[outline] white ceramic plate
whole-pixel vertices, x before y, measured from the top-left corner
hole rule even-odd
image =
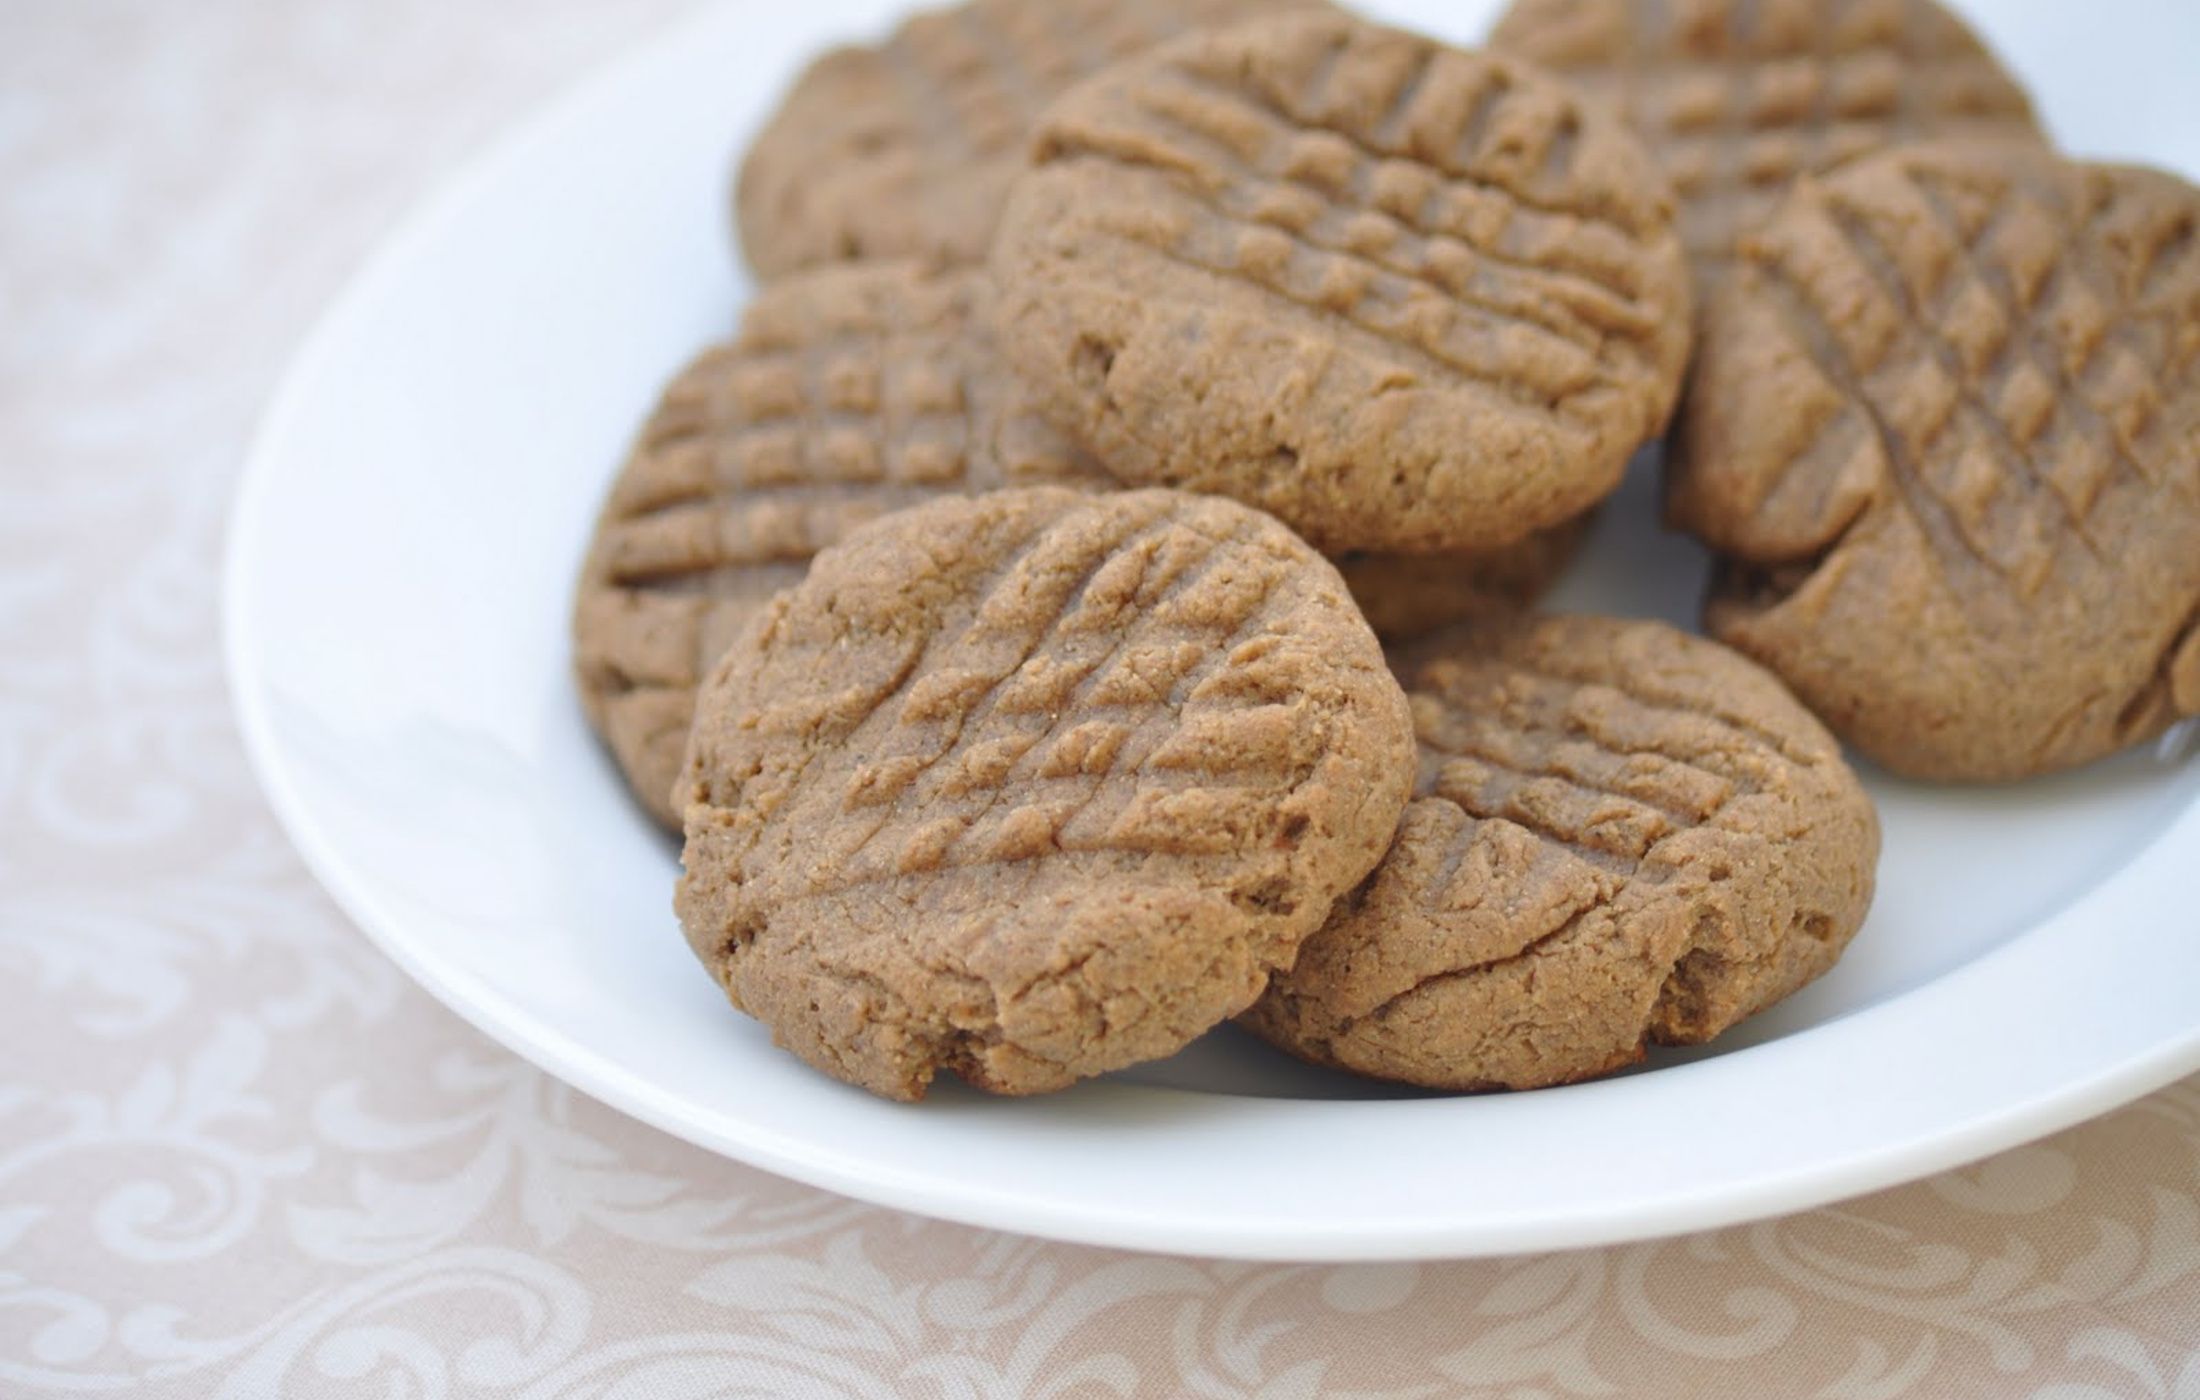
[[[1067,1239],[1176,1252],[1307,1259],[1463,1255],[1617,1241],[1796,1209],[1961,1162],[2104,1110],[2200,1066],[2200,764],[2181,761],[2190,733],[2079,773],[2001,790],[1938,790],[1872,777],[1887,834],[1879,900],[1851,955],[1830,977],[1706,1052],[1657,1054],[1643,1070],[1601,1083],[1525,1095],[1449,1098],[1404,1094],[1304,1068],[1226,1028],[1174,1059],[1038,1101],[998,1101],[946,1084],[922,1107],[887,1104],[813,1074],[726,1006],[685,949],[668,907],[676,851],[640,818],[583,725],[568,685],[566,620],[572,575],[606,477],[665,375],[732,324],[745,291],[729,252],[722,195],[730,158],[807,51],[885,21],[888,4],[730,5],[669,36],[504,142],[394,240],[326,319],[270,412],[235,510],[227,582],[227,655],[244,732],[268,792],[308,861],[349,913],[424,986],[492,1036],[598,1097],[682,1137],[795,1178],[918,1212]],[[2071,147],[2200,168],[2200,90],[2189,81],[2200,10],[2179,0],[2086,6],[2038,0],[1978,8]],[[1653,528],[1649,483],[1638,473],[1557,601],[1564,607],[1689,618],[1701,583],[1701,557]],[[1482,31],[1491,5],[1392,0],[1380,12],[1465,41]]]

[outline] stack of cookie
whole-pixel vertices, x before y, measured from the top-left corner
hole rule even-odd
[[[1863,922],[1879,846],[1877,820],[1833,733],[1903,772],[1998,779],[2086,760],[2200,709],[2200,193],[2162,174],[2066,163],[2039,142],[2021,91],[1932,1],[1520,0],[1484,54],[1368,23],[1320,3],[972,0],[815,63],[745,160],[736,213],[762,287],[732,342],[704,353],[669,387],[614,486],[583,573],[575,633],[582,699],[645,807],[687,841],[677,903],[690,943],[730,998],[816,1067],[879,1094],[916,1099],[942,1069],[995,1092],[1035,1093],[1173,1051],[1230,1016],[1305,1059],[1434,1088],[1536,1088],[1612,1071],[1656,1043],[1702,1042],[1823,973]],[[1740,651],[1657,624],[1531,613],[1634,453],[1674,422],[1670,511],[1723,556],[1707,626]]]

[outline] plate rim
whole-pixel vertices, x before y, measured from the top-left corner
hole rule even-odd
[[[219,567],[220,643],[226,685],[249,767],[288,839],[315,878],[369,941],[444,1007],[505,1048],[615,1109],[695,1146],[824,1190],[935,1218],[1087,1245],[1237,1259],[1338,1261],[1453,1258],[1621,1243],[1725,1226],[1847,1199],[1974,1161],[2108,1111],[2200,1069],[2200,1012],[2177,1034],[2022,1101],[1990,1107],[1967,1123],[1704,1193],[1670,1192],[1656,1203],[1579,1207],[1556,1219],[1467,1219],[1382,1227],[1296,1216],[1280,1236],[1271,1220],[1215,1221],[1127,1209],[1117,1202],[1045,1202],[999,1195],[965,1182],[918,1178],[870,1163],[859,1170],[840,1157],[755,1125],[745,1136],[683,1109],[686,1104],[520,1006],[496,987],[426,954],[327,835],[292,778],[269,709],[268,680],[252,628],[253,546],[291,438],[307,418],[308,393],[339,344],[441,231],[471,205],[492,170],[518,158],[677,50],[728,23],[727,7],[706,7],[616,56],[500,128],[437,180],[381,236],[302,337],[259,416],[225,518]],[[2200,859],[2200,800],[2193,801],[2101,880],[1994,949],[1914,988],[1791,1036],[1656,1074],[1681,1074],[1781,1055],[1839,1025],[1935,996],[2011,957],[2050,929],[2075,920],[2150,864],[2177,853]],[[1119,1086],[1124,1092],[1206,1099],[1208,1094],[1151,1086]],[[1324,1106],[1347,1113],[1384,1111],[1383,1101],[1342,1101]],[[1389,1101],[1441,1105],[1457,1099]]]

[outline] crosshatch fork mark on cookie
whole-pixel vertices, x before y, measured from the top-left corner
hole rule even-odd
[[[1450,803],[1472,818],[1455,836],[1454,864],[1481,835],[1479,822],[1507,822],[1616,876],[1634,876],[1658,843],[1682,831],[1713,824],[1731,799],[1761,791],[1772,769],[1793,769],[1813,755],[1788,756],[1793,740],[1717,714],[1713,706],[1694,708],[1639,693],[1611,675],[1575,677],[1536,670],[1510,660],[1487,667],[1494,680],[1473,663],[1432,663],[1427,685],[1412,692],[1417,737],[1423,748],[1423,793]]]
[[[1788,306],[1795,340],[1851,401],[1840,411],[1862,413],[1874,426],[1887,470],[1948,568],[1974,561],[2023,597],[2033,596],[2061,563],[2097,570],[2117,545],[2093,535],[2095,512],[2111,493],[2151,493],[2168,485],[2135,445],[2148,434],[2164,398],[2163,377],[2178,375],[2171,328],[2143,298],[2158,263],[2178,245],[2173,229],[2157,229],[2124,287],[2100,285],[2115,194],[2105,184],[2020,177],[1963,183],[1920,165],[1861,200],[1834,182],[1790,222],[1777,223],[1746,248],[1746,256]],[[1786,489],[1793,474],[1838,470],[1843,456],[1826,445],[1838,433],[1836,412],[1766,488],[1768,498]]]
[[[1256,543],[1242,528],[1217,538],[1180,519],[1166,518],[1081,556],[1067,556],[1044,534],[998,573],[959,634],[929,639],[914,678],[853,728],[848,743],[864,756],[842,785],[841,806],[850,816],[874,811],[877,820],[819,854],[804,892],[810,896],[919,872],[1018,862],[1042,854],[1151,848],[1152,820],[1192,798],[1221,805],[1268,800],[1302,782],[1316,755],[1291,739],[1288,725],[1259,712],[1280,698],[1267,692],[1259,668],[1275,644],[1255,638],[1274,621],[1271,605],[1287,561],[1246,567]],[[1060,609],[1031,605],[1032,580],[1074,573],[1074,582],[1047,586]],[[1218,854],[1234,839],[1226,817],[1205,838]],[[1124,627],[1120,610],[1134,605],[1142,620]],[[1186,713],[1180,724],[1162,722],[1177,707]]]
[[[1316,13],[1189,36],[1093,79],[1050,108],[1005,211],[990,263],[998,293],[995,323],[1048,414],[1101,455],[1121,480],[1217,492],[1269,510],[1324,550],[1422,553],[1500,547],[1576,514],[1610,491],[1634,450],[1665,426],[1687,358],[1690,289],[1666,183],[1625,127],[1529,67],[1343,16]]]
[[[917,14],[877,46],[839,49],[823,57],[798,81],[744,164],[738,192],[739,217],[750,258],[769,277],[821,263],[921,255],[965,262],[982,259],[1003,192],[1017,167],[1030,127],[1045,107],[1078,80],[1122,58],[1189,29],[1256,17],[1275,8],[1271,0],[969,0]]]
[[[1342,40],[1321,67],[1294,77],[1293,91],[1194,65],[1197,54],[1152,72],[1108,106],[1050,127],[1039,145],[1041,162],[1094,158],[1161,171],[1213,218],[1140,216],[1119,221],[1122,237],[1215,274],[1259,286],[1306,313],[1343,316],[1409,363],[1500,392],[1521,406],[1564,413],[1572,396],[1612,374],[1643,374],[1660,313],[1645,300],[1639,256],[1646,220],[1583,195],[1572,160],[1582,115],[1539,83],[1518,91],[1502,66],[1479,72],[1480,87],[1453,113],[1418,109],[1433,69],[1469,62],[1436,46],[1422,46],[1361,114],[1337,120],[1323,91]]]
[[[823,273],[776,288],[751,313],[741,341],[705,354],[668,391],[615,492],[602,540],[607,581],[618,586],[757,603],[790,580],[778,565],[798,566],[867,520],[947,492],[1099,477],[1066,442],[1030,458],[1002,461],[988,440],[1000,371],[972,354],[969,303],[974,284],[966,274],[927,274],[901,264]],[[716,656],[713,649],[677,680],[691,681]]]
[[[875,518],[947,494],[1048,481],[1102,482],[1098,468],[1023,407],[974,322],[975,276],[888,263],[805,274],[771,286],[750,306],[736,341],[705,352],[669,385],[613,488],[591,551],[575,626],[583,692],[631,780],[660,820],[673,821],[669,801],[695,685],[756,610],[776,592],[800,581],[811,557]]]
[[[1929,0],[1517,0],[1492,33],[1492,46],[1542,63],[1596,97],[1618,103],[1657,153],[1681,199],[1683,236],[1702,267],[1718,265],[1732,254],[1736,238],[1795,180],[1901,141],[1947,136],[2026,137],[2034,131],[2024,92],[1959,20]]]
[[[2070,161],[2030,142],[1942,142],[1889,150],[1801,184],[1755,234],[1705,306],[1693,383],[1668,465],[1669,512],[1727,558],[1705,608],[1711,632],[1768,663],[1841,735],[1904,775],[1937,780],[2009,780],[2072,766],[2143,741],[2194,708],[2196,689],[2176,680],[2200,583],[2200,190],[2168,172]]]

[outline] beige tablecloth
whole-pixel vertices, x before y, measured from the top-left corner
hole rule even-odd
[[[1664,1243],[1508,1261],[1385,1267],[1252,1267],[1049,1245],[866,1208],[708,1156],[601,1108],[477,1036],[411,986],[338,915],[301,868],[252,785],[232,730],[216,650],[215,564],[228,488],[255,414],[314,312],[403,208],[503,121],[680,8],[676,0],[463,5],[447,0],[0,0],[0,1396],[456,1396],[673,1400],[736,1395],[1078,1396],[2022,1395],[2200,1400],[2200,1080],[1976,1168],[1805,1216]]]

